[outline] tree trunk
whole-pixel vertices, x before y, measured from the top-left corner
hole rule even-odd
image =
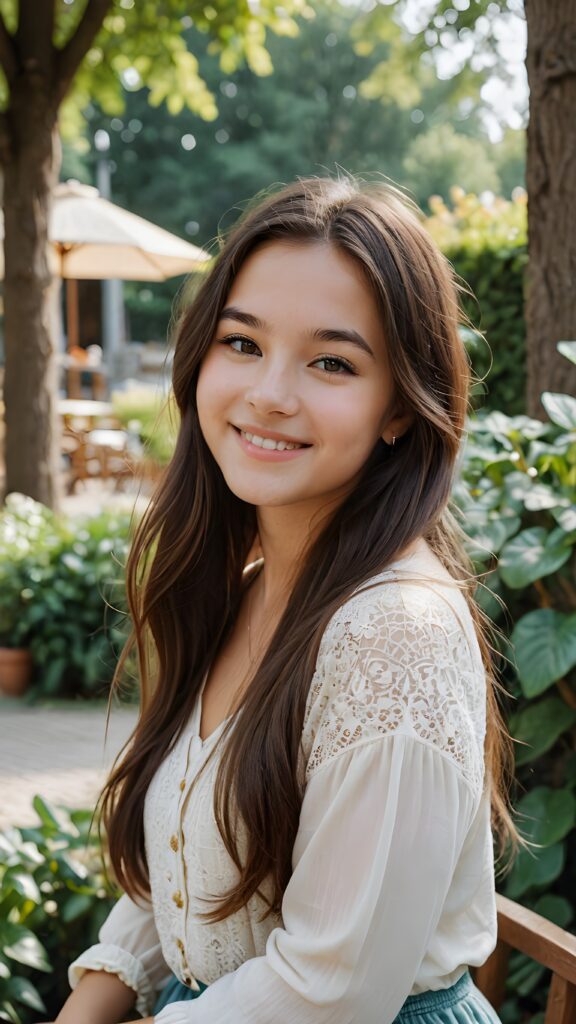
[[[558,340],[576,340],[576,0],[525,0],[528,33],[527,66],[530,97],[527,167],[529,257],[527,288],[527,329],[528,413],[541,419],[544,415],[539,395],[544,391],[576,393],[576,368],[556,351]]]
[[[48,225],[53,187],[57,179],[60,153],[56,130],[56,116],[46,94],[46,84],[39,76],[35,81],[25,80],[19,89],[18,82],[13,85],[7,133],[2,145],[2,159],[4,170],[5,275],[4,290],[4,324],[6,363],[4,388],[6,431],[6,475],[5,494],[19,490],[51,507],[57,507],[60,493],[59,439],[55,404],[57,399],[56,366],[52,326],[54,286],[48,261]]]

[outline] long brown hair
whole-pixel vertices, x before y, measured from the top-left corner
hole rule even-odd
[[[239,910],[267,879],[272,897],[264,898],[269,911],[278,912],[288,880],[303,794],[297,763],[307,696],[322,634],[331,616],[355,588],[382,570],[417,538],[424,536],[454,578],[462,583],[474,620],[488,676],[485,756],[493,810],[493,825],[502,849],[519,838],[508,810],[507,787],[513,764],[512,746],[499,710],[489,634],[473,595],[476,584],[448,503],[467,413],[470,367],[457,327],[461,318],[453,271],[420,223],[417,210],[395,187],[346,177],[303,179],[267,196],[246,212],[228,237],[212,269],[178,324],[172,386],[180,414],[180,426],[173,459],[136,532],[126,572],[133,632],[118,665],[115,681],[119,682],[128,651],[137,648],[142,706],[137,727],[102,792],[102,807],[112,864],[121,887],[134,895],[149,892],[143,828],[144,799],[152,777],[188,722],[205,674],[234,625],[248,577],[242,573],[258,535],[255,508],[232,494],[200,431],[196,402],[198,369],[213,340],[218,319],[238,269],[259,244],[275,239],[330,242],[359,265],[379,307],[398,399],[414,416],[413,424],[391,451],[380,439],[363,468],[360,481],[311,544],[298,571],[285,611],[233,719],[219,740],[224,746],[216,780],[215,813],[224,844],[238,869],[238,882],[205,918],[216,922]],[[238,845],[239,821],[247,843],[242,856]]]

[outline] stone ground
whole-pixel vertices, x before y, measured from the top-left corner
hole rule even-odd
[[[18,700],[0,699],[0,830],[8,826],[30,825],[38,820],[32,805],[34,795],[39,794],[53,803],[74,807],[93,807],[112,761],[129,735],[136,721],[136,709],[113,708],[108,735],[105,742],[106,708],[101,704],[77,708],[68,705],[46,708],[22,705]]]
[[[8,826],[29,825],[36,822],[37,816],[31,805],[34,794],[40,794],[51,802],[74,807],[93,807],[112,761],[131,732],[136,720],[136,709],[116,708],[112,711],[108,736],[105,743],[106,707],[103,703],[75,705],[69,702],[58,706],[54,702],[48,707],[26,705],[20,701],[0,697],[0,830]],[[62,511],[69,515],[92,513],[105,507],[131,511],[136,502],[145,504],[145,497],[138,498],[134,491],[116,492],[108,485],[92,480],[78,486],[78,493],[64,498]]]

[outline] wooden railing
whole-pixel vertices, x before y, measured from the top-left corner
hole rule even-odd
[[[497,898],[498,922],[498,944],[484,965],[474,971],[474,982],[497,1011],[504,999],[509,956],[512,950],[519,950],[535,961],[551,970],[552,974],[545,1015],[545,1024],[576,1024],[576,937],[534,912],[499,894]]]

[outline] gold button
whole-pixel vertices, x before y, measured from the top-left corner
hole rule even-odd
[[[186,780],[184,779],[180,781],[179,787],[180,785],[180,789],[182,792],[185,788],[186,784]]]
[[[184,947],[183,943],[180,939],[176,939],[176,944],[179,950],[183,953],[184,951]]]
[[[183,906],[183,901],[181,892],[182,891],[178,890],[172,894],[172,900],[180,910]]]
[[[178,835],[174,834],[170,837],[170,841],[169,841],[171,849],[175,852],[177,852],[179,847]]]

